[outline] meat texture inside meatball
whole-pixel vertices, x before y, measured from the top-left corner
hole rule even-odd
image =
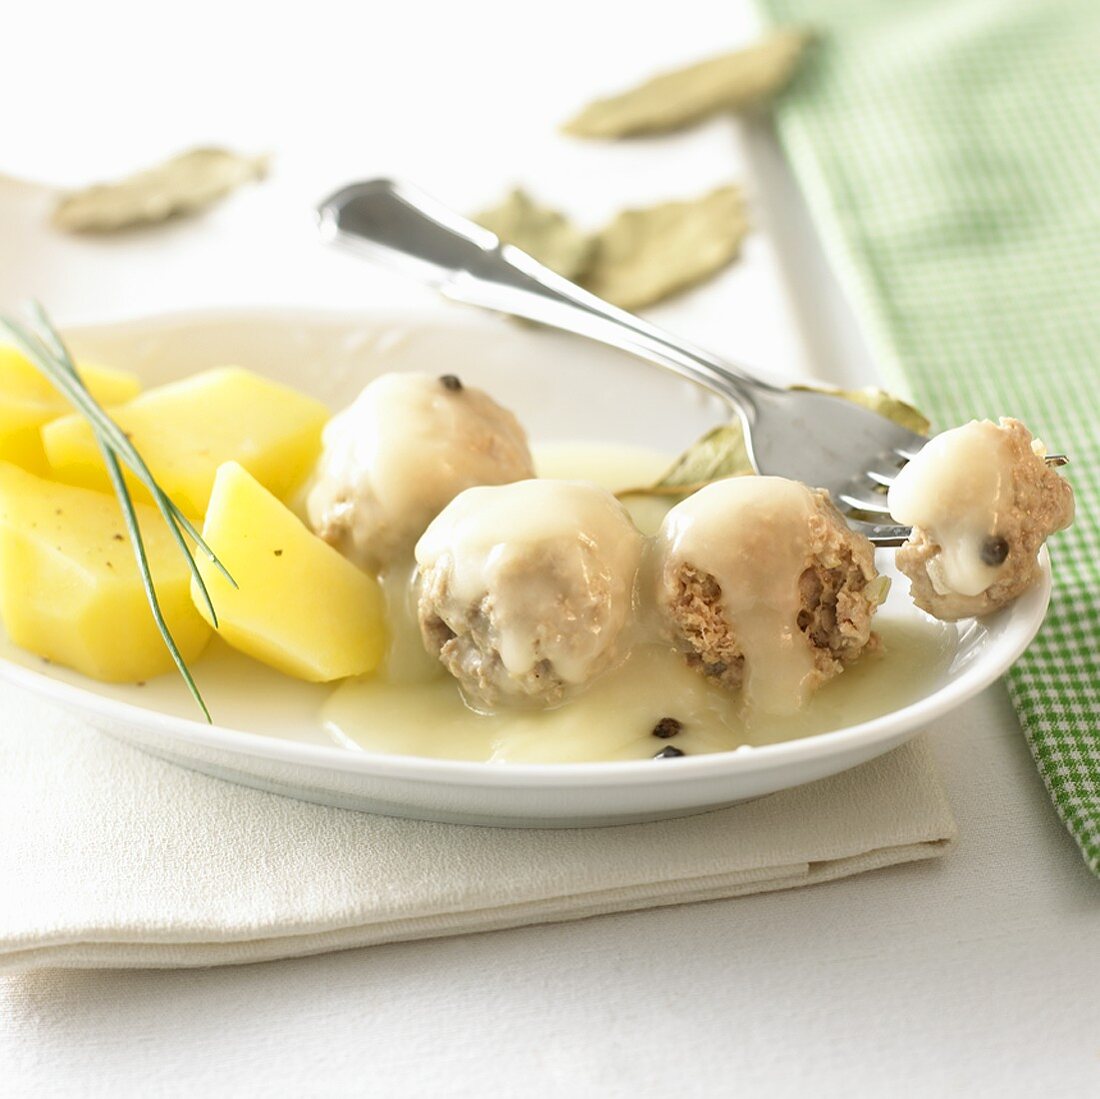
[[[525,434],[516,417],[479,389],[464,386],[455,375],[387,374],[372,381],[349,408],[332,419],[324,431],[322,454],[306,505],[312,529],[363,568],[376,573],[397,560],[411,557],[413,546],[432,520],[458,493],[472,486],[501,484],[533,476],[533,465]]]
[[[590,483],[549,480],[527,480],[504,486],[473,488],[462,493],[433,521],[415,548],[418,571],[418,615],[424,642],[460,684],[467,702],[476,709],[489,710],[508,705],[554,706],[612,665],[625,653],[624,629],[633,617],[635,580],[644,541],[621,504],[608,491]]]
[[[1071,524],[1075,506],[1071,486],[1044,462],[1045,449],[1017,419],[1001,419],[999,424],[978,420],[933,437],[898,475],[887,498],[891,513],[898,522],[913,526],[911,538],[897,551],[897,567],[910,578],[912,598],[918,607],[943,620],[986,615],[1014,600],[1039,578],[1038,552],[1048,535]]]
[[[693,494],[668,513],[657,536],[658,603],[667,632],[685,653],[689,664],[733,689],[741,689],[748,709],[780,714],[796,712],[817,688],[878,643],[870,624],[887,585],[877,579],[872,544],[848,527],[826,493],[779,477],[742,477],[716,482]]]

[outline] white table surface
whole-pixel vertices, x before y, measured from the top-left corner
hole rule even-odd
[[[46,972],[0,981],[0,1092],[6,1095],[719,1095],[1082,1095],[1100,1092],[1100,892],[1050,806],[1002,689],[996,687],[930,731],[962,833],[957,851],[943,859],[804,890],[449,940],[414,943],[235,969],[168,972]],[[697,193],[732,176],[749,184],[758,230],[734,271],[651,315],[696,341],[782,375],[867,379],[871,368],[835,293],[769,135],[717,120],[688,135],[603,148],[554,136],[554,124],[591,94],[752,36],[755,21],[747,5],[684,0],[643,19],[643,7],[564,0],[550,8],[481,0],[457,5],[314,3],[290,7],[201,0],[176,8],[120,0],[77,6],[46,0],[6,14],[0,172],[64,184],[111,176],[193,143],[223,142],[277,154],[272,179],[199,221],[117,243],[41,245],[39,227],[0,222],[0,303],[9,306],[50,276],[53,309],[64,320],[87,320],[209,303],[417,304],[431,296],[315,246],[309,203],[349,178],[401,174],[467,210],[521,181],[593,225],[620,206]]]

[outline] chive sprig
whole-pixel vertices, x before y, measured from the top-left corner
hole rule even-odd
[[[28,359],[82,415],[91,428],[103,458],[129,534],[144,592],[160,634],[180,674],[207,721],[211,722],[211,715],[166,622],[158,599],[132,497],[123,473],[123,464],[145,486],[185,559],[214,627],[218,626],[217,614],[187,538],[202,552],[233,586],[237,586],[232,576],[190,521],[159,485],[135,446],[91,394],[80,375],[67,347],[41,305],[33,301],[28,310],[32,324],[28,325],[5,315],[0,315],[0,331],[6,332]]]

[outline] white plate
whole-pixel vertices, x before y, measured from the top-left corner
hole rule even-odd
[[[296,684],[240,657],[211,658],[199,665],[203,690],[220,725],[193,720],[193,704],[176,676],[165,676],[142,687],[102,685],[34,658],[0,636],[0,675],[75,711],[98,728],[166,759],[236,782],[334,806],[438,821],[536,827],[612,824],[700,812],[834,774],[891,749],[995,680],[1022,653],[1042,622],[1049,595],[1049,562],[1043,553],[1043,580],[1010,608],[979,623],[961,623],[951,665],[919,700],[875,720],[799,740],[654,764],[653,760],[578,764],[484,764],[352,751],[331,742],[318,717],[327,688]],[[232,361],[310,392],[337,408],[348,402],[370,377],[387,369],[454,372],[486,388],[519,414],[535,440],[602,439],[675,451],[719,421],[721,405],[690,385],[628,356],[579,340],[443,307],[425,315],[280,311],[218,312],[176,316],[73,331],[69,337],[78,354],[137,371],[151,385]],[[892,599],[903,600],[905,584],[896,584]]]

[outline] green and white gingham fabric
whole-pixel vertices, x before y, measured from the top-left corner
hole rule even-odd
[[[838,271],[857,308],[888,382],[908,390],[941,429],[977,417],[1016,414],[1052,448],[1072,456],[1068,473],[1078,496],[1076,525],[1052,539],[1055,584],[1051,611],[1039,637],[1008,676],[1009,689],[1035,758],[1059,813],[1094,871],[1100,875],[1100,0],[758,0],[773,22],[811,25],[822,33],[815,55],[776,109],[779,131]]]

